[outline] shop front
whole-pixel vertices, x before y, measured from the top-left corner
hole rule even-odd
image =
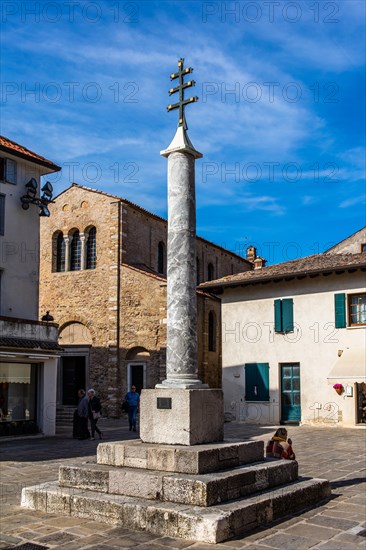
[[[37,375],[38,365],[30,363],[18,363],[0,362],[0,436],[5,436],[36,433],[40,430],[37,423]]]
[[[7,318],[0,318],[0,437],[26,435],[41,433],[45,435],[55,435],[57,362],[61,349],[57,342],[57,326],[34,321],[18,320],[14,321]]]

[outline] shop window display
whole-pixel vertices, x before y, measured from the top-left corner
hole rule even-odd
[[[0,436],[18,435],[28,433],[34,433],[38,431],[36,421],[36,365],[21,363],[0,363]]]

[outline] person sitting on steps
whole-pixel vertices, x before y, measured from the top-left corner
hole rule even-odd
[[[291,460],[295,460],[296,458],[295,454],[292,448],[292,440],[287,437],[287,430],[284,428],[279,428],[268,442],[266,448],[266,458],[281,458]]]

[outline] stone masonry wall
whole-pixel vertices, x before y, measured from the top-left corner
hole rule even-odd
[[[124,202],[122,219],[124,240],[123,253],[123,263],[142,263],[157,272],[158,266],[158,248],[159,242],[163,242],[165,246],[165,267],[164,274],[166,270],[167,222],[158,217],[145,212]],[[196,243],[196,255],[198,260],[199,270],[199,278],[200,282],[208,280],[208,264],[211,263],[214,269],[214,279],[251,269],[251,265],[242,258],[216,245],[198,237]]]
[[[118,270],[117,254],[118,238],[118,212],[119,204],[110,198],[75,187],[68,190],[57,198],[55,204],[50,204],[51,218],[41,218],[40,315],[49,310],[61,329],[66,325],[76,321],[88,327],[93,339],[93,345],[90,351],[90,383],[100,389],[101,398],[111,404],[115,400],[117,364],[117,293],[116,274]],[[66,235],[76,227],[81,232],[89,226],[95,226],[97,231],[97,269],[57,273],[52,270],[55,264],[52,251],[52,237],[55,232],[60,230]]]

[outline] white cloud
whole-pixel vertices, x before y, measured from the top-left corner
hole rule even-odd
[[[343,201],[339,204],[339,208],[347,208],[351,206],[353,206],[359,203],[364,203],[366,202],[366,198],[365,194],[354,197],[347,199]]]

